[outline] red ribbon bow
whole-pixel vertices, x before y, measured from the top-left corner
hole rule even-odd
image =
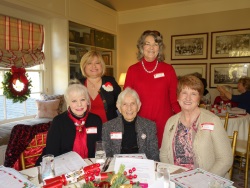
[[[12,65],[11,70],[13,77],[13,82],[11,83],[16,84],[16,80],[21,80],[19,81],[26,85],[28,84],[28,80],[25,74],[26,72],[27,71],[23,68],[18,68],[14,66],[13,67]]]

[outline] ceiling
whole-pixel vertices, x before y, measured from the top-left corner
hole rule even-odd
[[[135,9],[144,8],[152,6],[164,5],[165,4],[175,3],[189,1],[191,0],[94,0],[114,10],[119,11],[125,11]]]

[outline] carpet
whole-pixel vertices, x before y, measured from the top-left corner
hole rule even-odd
[[[233,171],[232,181],[235,183],[232,185],[238,188],[244,188],[244,179],[245,173],[241,171],[237,170],[239,169],[234,168]],[[250,170],[248,173],[248,187],[250,188]]]

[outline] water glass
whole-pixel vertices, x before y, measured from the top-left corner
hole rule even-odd
[[[167,164],[158,164],[157,167],[157,173],[156,171],[157,175],[157,179],[163,179],[164,184],[164,188],[169,188],[170,186],[170,174],[168,169],[166,165]]]
[[[47,179],[52,178],[55,176],[55,168],[54,155],[50,154],[47,154],[42,157],[41,169],[42,179],[43,180]]]
[[[210,180],[212,181],[208,182],[208,188],[224,188],[223,182],[222,184],[221,182],[214,180]]]
[[[104,141],[98,141],[96,142],[95,153],[95,157],[96,163],[101,163],[99,164],[103,165],[106,159],[106,155],[105,148],[106,146],[104,145],[106,145]]]

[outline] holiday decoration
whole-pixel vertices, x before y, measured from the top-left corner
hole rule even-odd
[[[58,187],[78,182],[82,180],[85,180],[85,182],[82,186],[82,188],[140,188],[139,183],[140,182],[133,182],[132,180],[137,178],[137,174],[134,174],[136,170],[135,168],[129,169],[129,171],[128,172],[124,171],[125,167],[124,165],[121,165],[119,170],[117,174],[115,174],[112,172],[101,172],[100,166],[99,162],[94,164],[90,165],[75,171],[52,178],[44,180],[44,184],[43,188],[52,188],[56,186]]]
[[[8,99],[12,99],[13,101],[13,103],[19,102],[21,103],[27,100],[30,95],[31,92],[30,87],[32,86],[31,84],[31,80],[27,78],[29,76],[26,74],[26,70],[23,68],[18,68],[14,66],[12,66],[11,69],[11,71],[7,72],[4,74],[4,78],[2,82],[3,88],[3,93],[6,97]]]

